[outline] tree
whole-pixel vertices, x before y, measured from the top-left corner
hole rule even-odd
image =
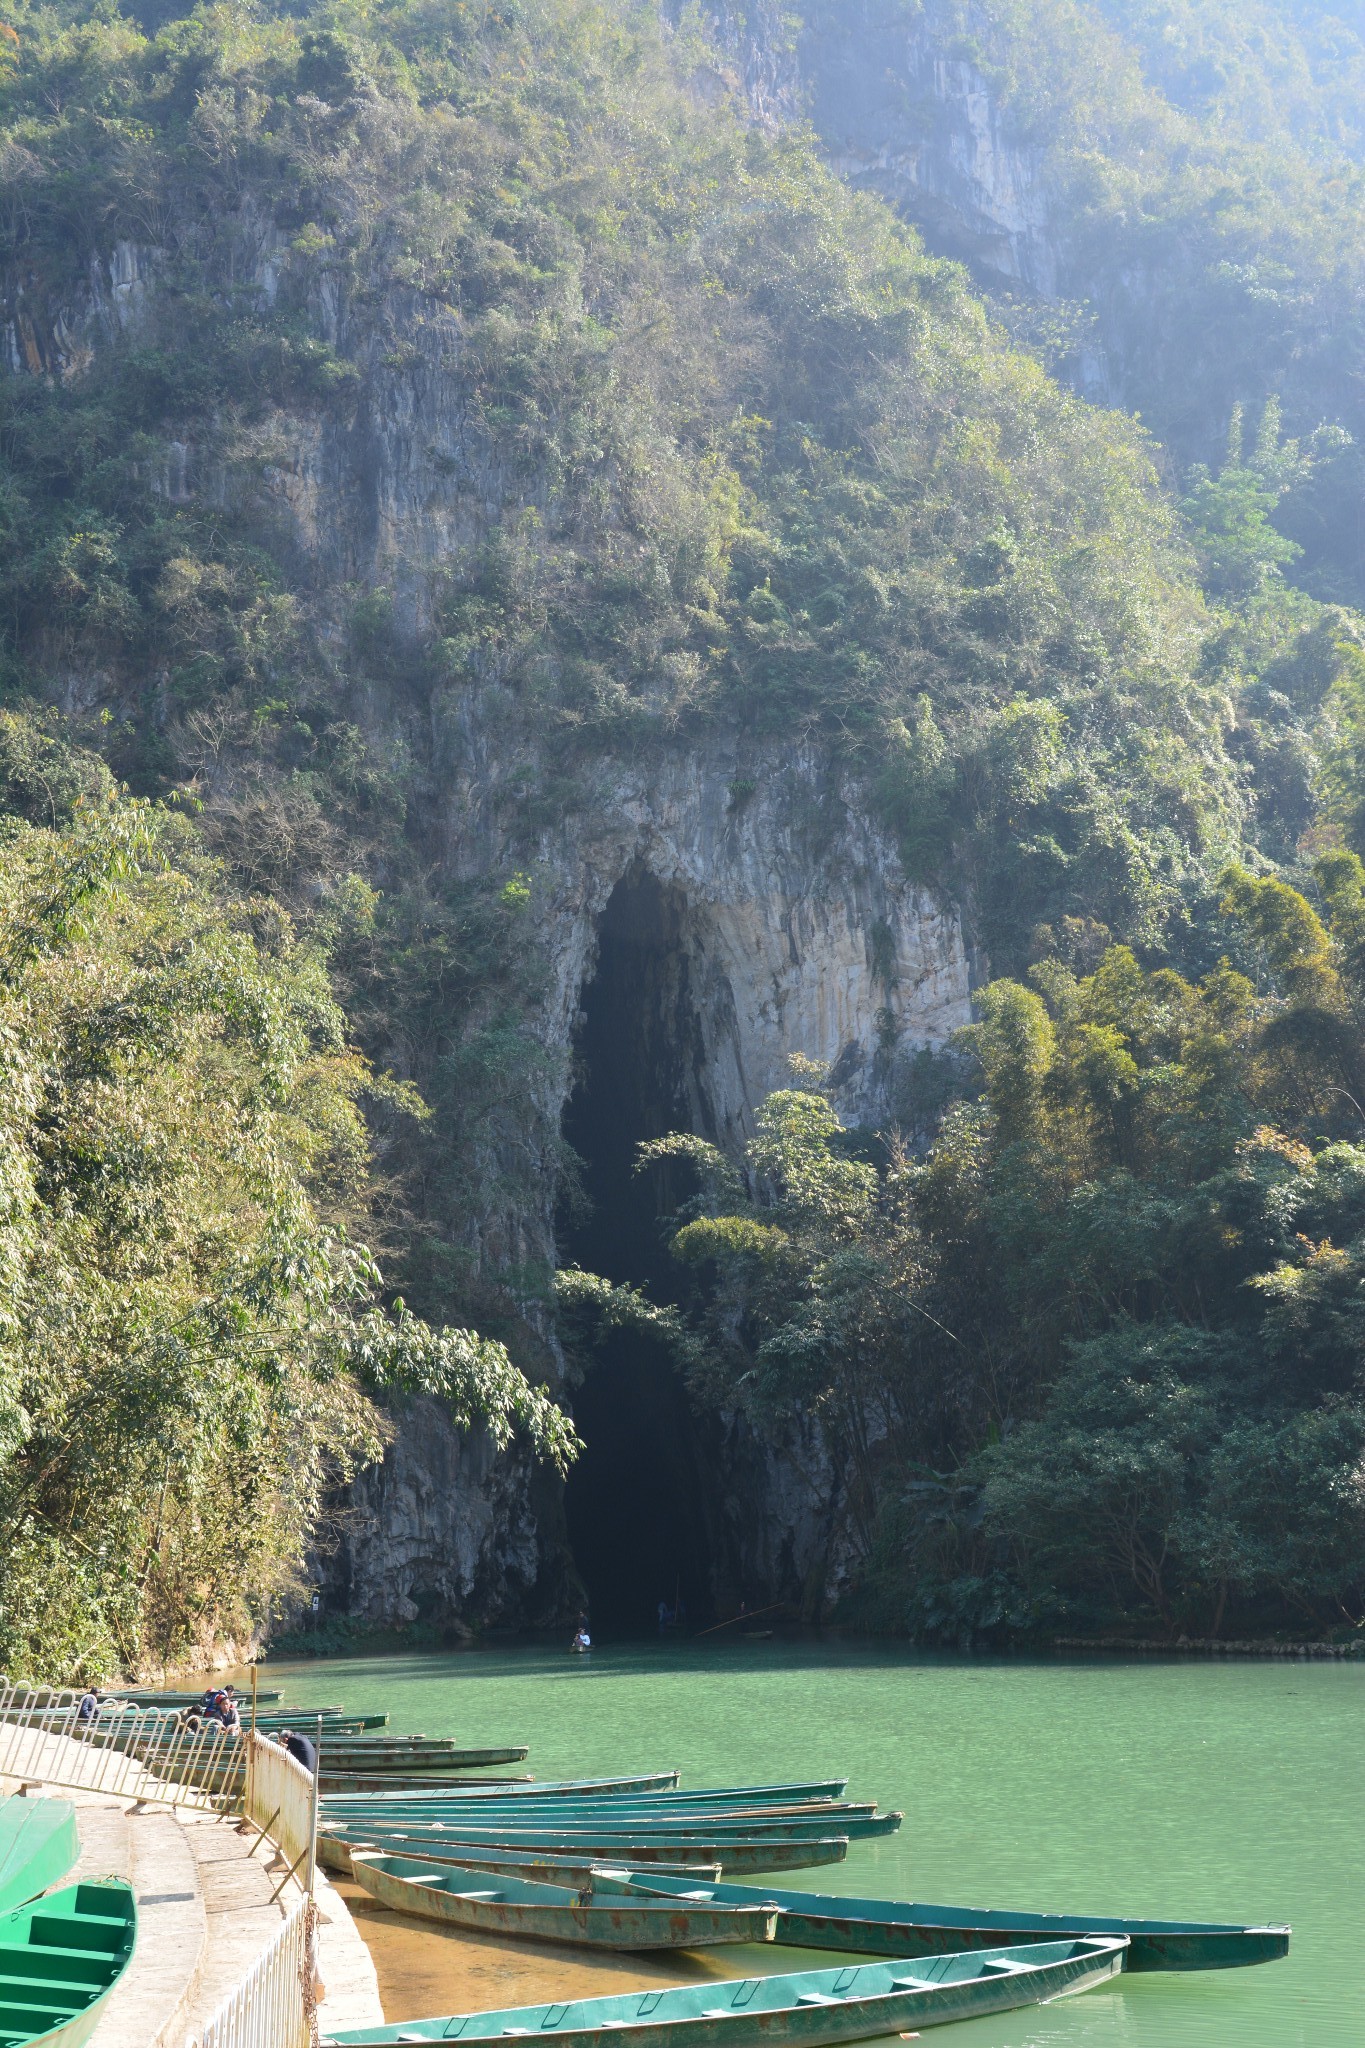
[[[364,1221],[371,1182],[363,1099],[386,1096],[396,1115],[423,1113],[412,1090],[383,1081],[349,1047],[318,946],[301,941],[278,906],[227,895],[184,822],[106,791],[79,798],[65,829],[8,821],[0,852],[0,1615],[0,1662],[48,1680],[103,1676],[228,1636],[244,1637],[297,1582],[306,1545],[324,1539],[327,1494],[381,1454],[389,1423],[374,1397],[416,1388],[445,1400],[461,1426],[485,1428],[503,1448],[517,1435],[562,1471],[577,1443],[566,1417],[516,1370],[502,1347],[464,1329],[433,1330],[384,1298],[378,1267],[353,1231]]]

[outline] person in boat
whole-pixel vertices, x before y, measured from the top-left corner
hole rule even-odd
[[[585,1623],[581,1621],[571,1644],[571,1652],[581,1654],[591,1649],[591,1638]]]
[[[316,1746],[310,1739],[289,1729],[284,1729],[279,1732],[277,1739],[286,1751],[312,1775],[316,1775],[318,1762]]]
[[[239,1705],[230,1689],[219,1717],[226,1733],[241,1735],[242,1727]]]
[[[78,1724],[82,1727],[87,1727],[98,1718],[101,1696],[94,1687],[89,1687],[81,1698],[77,1711]]]

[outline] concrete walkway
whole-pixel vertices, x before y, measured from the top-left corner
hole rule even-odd
[[[277,1901],[272,1898],[282,1872],[268,1870],[273,1845],[254,1842],[254,1831],[239,1833],[236,1823],[202,1811],[148,1807],[136,1812],[126,1799],[66,1788],[60,1781],[79,1770],[79,1760],[54,1749],[44,1759],[53,1775],[42,1787],[76,1804],[81,1851],[74,1878],[122,1877],[133,1885],[139,1911],[139,1938],[132,1962],[91,2038],[90,2048],[185,2048],[254,1965],[302,1896],[292,1879]],[[374,1965],[345,1903],[320,1872],[315,1894],[320,1911],[319,1958],[325,1993],[318,2010],[324,2031],[383,2023]],[[0,1780],[2,1791],[19,1790],[16,1782]],[[32,1775],[24,1783],[38,1790]]]

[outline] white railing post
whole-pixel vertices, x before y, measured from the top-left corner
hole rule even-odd
[[[195,1729],[153,1706],[99,1714],[87,1721],[80,1720],[80,1695],[71,1691],[39,1693],[6,1680],[0,1683],[0,1776],[38,1780],[56,1786],[107,1792],[152,1803],[219,1811],[237,1806],[244,1762],[240,1738],[207,1719]]]
[[[296,1876],[305,1894],[260,1958],[188,2048],[318,2048],[313,1946],[316,1909],[313,1898],[319,1813],[318,1774],[309,1772],[278,1744],[252,1730],[239,1737],[206,1720],[194,1729],[178,1717],[151,1706],[79,1720],[80,1694],[36,1689],[0,1676],[0,1776],[40,1779],[47,1784],[102,1791],[151,1803],[223,1810],[239,1807],[276,1845],[289,1866],[278,1890]]]
[[[315,2048],[317,2030],[311,1984],[310,1934],[315,1910],[307,1899],[299,1904],[258,1961],[218,2009],[197,2037],[192,2036],[186,2048]]]
[[[286,1751],[281,1744],[251,1731],[243,1738],[249,1759],[246,1771],[245,1815],[272,1837],[306,1893],[313,1893],[318,1823],[318,1779]]]

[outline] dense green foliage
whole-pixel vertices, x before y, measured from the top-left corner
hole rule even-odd
[[[302,942],[277,904],[229,895],[182,820],[117,797],[93,770],[33,726],[4,716],[0,744],[10,801],[59,810],[59,823],[26,823],[12,808],[0,846],[0,1455],[0,1663],[45,1677],[100,1676],[249,1634],[298,1584],[308,1547],[323,1540],[326,1495],[380,1453],[389,1428],[372,1396],[407,1389],[442,1397],[463,1426],[483,1425],[504,1446],[516,1430],[563,1468],[575,1444],[567,1418],[518,1374],[502,1347],[459,1329],[432,1330],[397,1305],[385,1311],[375,1261],[350,1230],[366,1219],[374,1188],[361,1097],[386,1094],[401,1117],[423,1113],[412,1091],[381,1082],[349,1048],[317,945]]]
[[[1365,387],[1360,374],[1365,257],[1361,208],[1365,29],[1352,11],[1301,0],[878,0],[855,17],[833,0],[808,0],[798,17],[833,32],[892,41],[898,26],[922,26],[946,54],[973,59],[999,100],[1009,136],[1037,155],[1039,191],[1062,294],[1074,317],[1050,323],[1052,358],[1069,374],[1095,379],[1097,353],[1113,396],[1141,417],[1169,450],[1178,472],[1216,458],[1236,406],[1253,416],[1275,399],[1306,457],[1284,494],[1277,522],[1304,550],[1297,575],[1317,598],[1359,606],[1365,596],[1365,563],[1357,511],[1365,475]]]
[[[1365,1262],[1365,866],[1343,851],[1317,864],[1327,923],[1285,883],[1229,870],[1220,897],[1229,957],[1196,985],[1114,946],[1079,975],[1052,951],[1024,982],[996,981],[980,994],[981,1020],[961,1035],[979,1077],[979,1097],[953,1110],[924,1159],[868,1151],[815,1094],[770,1097],[749,1157],[754,1193],[693,1138],[667,1141],[704,1164],[709,1180],[672,1248],[703,1280],[692,1327],[680,1326],[677,1355],[700,1389],[741,1404],[768,1429],[795,1412],[825,1411],[870,1563],[863,1611],[929,1636],[1123,1621],[1217,1635],[1231,1617],[1316,1629],[1358,1623],[1365,1596],[1365,1407],[1359,1320]]]
[[[995,944],[1006,945],[1023,897],[1040,918],[1086,903],[1122,930],[1156,935],[1236,824],[1215,681],[1196,672],[1201,615],[1172,518],[1131,428],[1072,401],[990,330],[957,274],[928,260],[882,208],[847,196],[804,140],[762,138],[679,88],[691,58],[642,5],[550,4],[515,11],[390,7],[283,18],[207,9],[148,38],[119,15],[68,27],[59,8],[25,14],[7,114],[17,176],[1,259],[26,293],[75,294],[91,260],[120,237],[167,251],[155,326],[56,390],[14,379],[5,388],[8,533],[3,599],[12,687],[48,689],[74,670],[120,676],[118,762],[141,782],[194,778],[212,792],[210,827],[253,884],[291,889],[337,860],[337,825],[388,867],[410,820],[414,776],[341,709],[338,685],[383,686],[429,706],[440,764],[473,685],[499,705],[508,748],[544,736],[560,764],[537,763],[524,802],[528,830],[567,799],[584,753],[736,725],[756,737],[804,728],[868,766],[920,872],[960,861]],[[425,645],[396,648],[380,602],[302,591],[252,515],[248,475],[281,412],[305,420],[377,405],[417,355],[379,301],[409,287],[458,318],[464,354],[450,391],[500,508],[486,535],[427,579]],[[288,238],[273,295],[227,288],[244,236],[268,215]],[[155,488],[172,438],[241,477],[227,499]],[[319,337],[323,294],[339,302],[346,353]]]

